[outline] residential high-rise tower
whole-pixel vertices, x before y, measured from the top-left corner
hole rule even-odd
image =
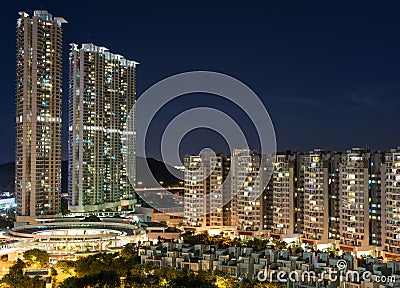
[[[185,180],[184,221],[187,226],[198,227],[206,227],[229,226],[231,217],[231,206],[225,203],[230,199],[226,199],[228,192],[227,185],[230,163],[230,158],[221,154],[205,153],[200,155],[188,156],[184,157],[185,171]]]
[[[16,53],[16,154],[15,187],[17,207],[17,221],[24,222],[35,222],[37,218],[51,217],[60,213],[61,179],[61,128],[62,98],[62,24],[67,22],[62,18],[53,16],[45,10],[36,10],[31,18],[26,12],[20,12],[20,17],[17,21],[16,34],[17,49]]]
[[[136,137],[133,133],[127,134],[126,126],[128,117],[134,117],[130,112],[135,103],[136,85],[136,68],[137,62],[125,59],[123,56],[109,52],[108,49],[91,44],[83,44],[81,48],[72,43],[69,59],[70,63],[69,96],[69,209],[74,212],[96,212],[96,211],[129,209],[135,202],[134,183],[130,183],[125,162],[135,168],[135,153],[134,148],[123,144],[125,137]],[[134,180],[134,169],[130,169],[130,181]]]
[[[378,197],[371,197],[371,194],[376,194],[376,191],[371,191],[372,188],[376,189],[381,187],[371,186],[371,179],[372,171],[370,168],[374,165],[381,165],[375,161],[375,157],[367,150],[358,148],[354,148],[341,155],[339,178],[340,183],[339,190],[340,200],[339,198],[340,208],[340,246],[345,248],[349,247],[356,251],[364,251],[368,249],[371,243],[370,238],[372,229],[370,218],[372,201]],[[379,168],[374,172],[379,174]]]
[[[296,210],[295,208],[297,199],[296,188],[296,154],[292,155],[291,153],[281,153],[276,156],[276,161],[274,162],[273,181],[273,224],[271,228],[272,232],[272,235],[277,235],[274,237],[291,236],[295,234],[296,216]]]
[[[386,176],[382,178],[382,192],[384,196],[381,198],[382,206],[382,245],[385,251],[395,254],[400,255],[400,181],[400,146],[397,149],[393,149],[389,152],[385,153],[384,164],[382,170],[382,174]]]
[[[264,183],[267,171],[262,166],[262,155],[246,148],[247,149],[234,149],[231,159],[232,163],[231,168],[232,179],[231,180],[231,189],[235,196],[236,208],[236,224],[241,231],[240,233],[248,235],[259,235],[263,229],[264,225],[263,216],[264,199],[263,194],[265,187]]]
[[[320,150],[315,150],[302,156],[302,164],[304,183],[304,206],[303,210],[304,216],[303,241],[313,245],[322,244],[328,244],[328,229],[327,229],[329,222],[329,174],[330,154]]]

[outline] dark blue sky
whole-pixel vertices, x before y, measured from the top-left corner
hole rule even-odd
[[[261,98],[268,110],[275,126],[279,149],[307,150],[318,147],[341,150],[356,146],[368,146],[372,148],[386,149],[400,145],[399,121],[400,93],[399,69],[400,65],[400,2],[336,1],[226,1],[27,1],[16,0],[2,3],[0,52],[2,56],[0,84],[1,89],[0,124],[2,135],[0,143],[0,163],[14,161],[14,77],[15,55],[15,22],[21,9],[32,15],[34,9],[46,9],[55,16],[63,16],[69,23],[64,26],[64,55],[66,72],[69,43],[93,42],[141,63],[138,68],[137,82],[138,96],[151,85],[164,78],[180,72],[195,70],[212,70],[230,75],[249,85]],[[182,153],[198,152],[201,146],[210,146],[209,141],[214,142],[217,136],[201,131],[195,131],[184,139]],[[165,115],[172,115],[187,107],[187,101],[177,101]],[[167,116],[160,116],[157,126],[162,127],[167,121]],[[198,101],[210,103],[206,95],[196,95]],[[238,120],[247,125],[245,117],[237,116]],[[66,156],[66,136],[62,155]],[[64,104],[68,98],[64,86]],[[221,104],[216,100],[211,104],[217,107]],[[158,158],[157,148],[151,154]],[[67,123],[66,108],[63,123]],[[64,84],[68,76],[64,72]]]

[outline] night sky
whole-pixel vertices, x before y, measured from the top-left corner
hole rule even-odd
[[[278,150],[293,149],[304,151],[319,147],[329,149],[344,150],[354,146],[381,149],[393,148],[400,145],[400,135],[398,127],[400,111],[400,2],[336,1],[264,1],[255,2],[245,1],[158,1],[17,1],[2,2],[0,55],[2,55],[0,84],[1,90],[0,123],[2,138],[0,142],[0,163],[14,161],[14,132],[15,110],[14,106],[15,28],[18,11],[24,10],[33,16],[33,9],[46,9],[55,16],[63,16],[69,23],[64,26],[64,108],[67,102],[67,64],[69,43],[73,42],[78,44],[90,42],[103,46],[130,59],[140,62],[137,74],[137,90],[139,95],[153,84],[166,77],[182,72],[196,70],[209,70],[224,73],[234,77],[245,83],[259,95],[270,114],[276,130]],[[208,105],[212,107],[222,107],[236,119],[252,137],[252,127],[238,109],[210,95],[194,94],[171,103],[155,121],[155,131],[161,132],[172,116],[194,105]],[[219,136],[212,132],[199,129],[187,135],[182,143],[181,154],[196,153],[203,147],[214,146],[218,151],[226,149]],[[157,139],[155,135],[149,154],[159,159]],[[63,158],[67,157],[67,128],[64,124]],[[67,124],[67,109],[64,109],[63,122]]]

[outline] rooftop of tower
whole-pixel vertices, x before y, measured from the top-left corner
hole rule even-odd
[[[41,18],[47,21],[51,21],[53,18],[52,14],[50,13],[46,10],[34,10],[34,16],[40,17]]]
[[[113,59],[118,60],[124,65],[136,67],[136,65],[139,65],[140,63],[133,60],[129,60],[127,59],[123,56],[119,54],[112,53],[108,51],[109,49],[103,46],[98,46],[92,43],[83,43],[81,48],[79,48],[77,44],[73,43],[71,43],[71,51],[76,50],[74,51],[82,50],[90,52],[100,53],[104,54],[107,60],[109,60]]]
[[[53,15],[46,10],[34,10],[33,16],[36,17],[38,17],[45,21],[56,21],[58,25],[69,23],[62,17],[54,17],[53,19]],[[19,14],[22,17],[20,18],[29,17],[29,14],[24,11],[20,11]]]

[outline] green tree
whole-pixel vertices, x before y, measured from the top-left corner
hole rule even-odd
[[[279,250],[286,249],[287,247],[287,243],[285,241],[281,240],[273,240],[273,243],[276,249]]]
[[[126,258],[135,257],[137,256],[137,251],[138,247],[137,247],[136,243],[129,243],[124,246],[125,247],[121,250],[120,254],[121,256]]]
[[[75,271],[76,265],[76,261],[70,260],[61,260],[57,262],[56,267],[60,269],[63,273],[67,274],[71,274],[72,271]]]
[[[50,275],[53,277],[57,276],[58,274],[56,270],[56,268],[55,270],[52,266],[50,270]]]
[[[62,288],[83,288],[87,287],[106,288],[115,288],[120,287],[120,279],[116,272],[112,271],[99,271],[101,272],[92,274],[82,277],[71,277],[66,279],[59,287]]]
[[[187,287],[196,288],[213,288],[217,286],[215,284],[216,280],[216,276],[209,272],[203,271],[196,273],[192,271],[183,271],[183,273],[178,276],[170,281],[169,280],[168,287],[175,288],[183,288]]]
[[[16,263],[10,269],[9,273],[4,276],[1,280],[1,282],[5,287],[10,288],[40,288],[45,287],[45,282],[41,280],[38,278],[31,278],[25,275],[24,274],[24,269],[27,265],[22,260],[18,259]]]
[[[39,266],[40,268],[48,264],[49,259],[49,255],[46,251],[35,248],[35,249],[28,250],[23,253],[23,256],[26,261],[27,261],[29,266],[35,265],[35,264]]]
[[[13,228],[14,226],[14,220],[13,218],[15,217],[10,216],[6,215],[8,216],[0,216],[0,228]]]

